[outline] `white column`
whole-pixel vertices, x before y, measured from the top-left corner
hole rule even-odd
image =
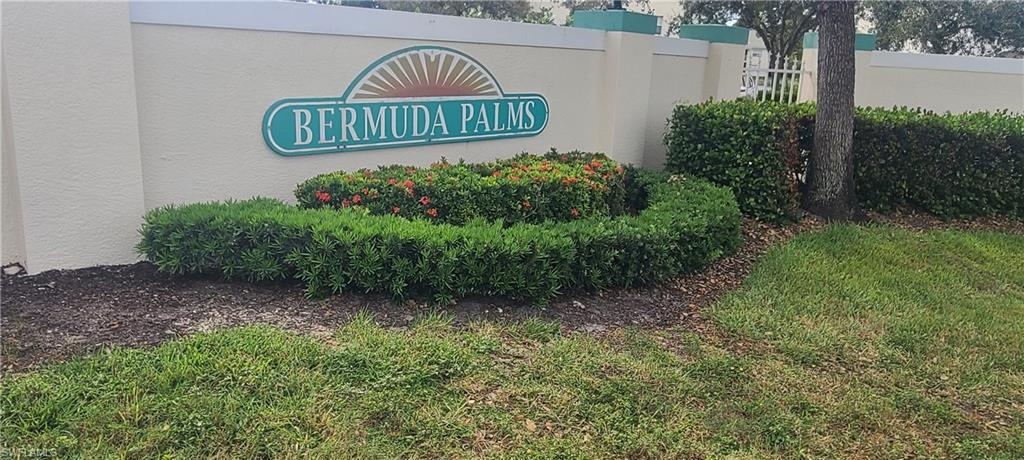
[[[608,31],[606,36],[604,78],[602,83],[604,106],[604,125],[599,134],[599,143],[606,152],[618,161],[637,164],[642,164],[644,151],[654,43],[653,36],[644,34],[626,32]]]
[[[133,249],[144,208],[142,175],[128,2],[4,2],[2,23],[3,55],[10,136],[16,158],[17,184],[23,218],[26,269],[33,273],[54,268],[72,268],[102,264],[128,263],[138,259]],[[4,156],[8,156],[6,139]]]

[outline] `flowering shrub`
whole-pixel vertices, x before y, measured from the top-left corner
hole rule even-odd
[[[362,208],[375,215],[397,215],[409,218],[422,218],[442,223],[463,224],[477,218],[495,221],[500,219],[507,224],[522,222],[537,223],[549,220],[565,221],[594,216],[617,216],[624,212],[626,168],[603,155],[575,152],[563,154],[554,151],[544,156],[523,154],[510,159],[489,163],[476,164],[440,162],[425,168],[402,166],[388,166],[373,170],[366,169],[354,172],[341,171],[320,175],[298,185],[295,194],[301,208]]]
[[[180,274],[212,274],[257,282],[291,278],[304,282],[310,296],[351,291],[387,293],[396,298],[427,295],[444,304],[470,294],[506,296],[544,303],[559,293],[574,289],[598,289],[655,282],[696,269],[734,250],[740,242],[740,213],[732,192],[699,179],[669,179],[665,174],[633,169],[620,173],[624,185],[618,208],[634,207],[638,214],[599,215],[595,208],[611,214],[612,204],[593,198],[576,198],[576,218],[506,225],[477,219],[461,226],[401,217],[403,207],[412,207],[425,215],[462,212],[471,215],[451,201],[458,189],[437,188],[449,193],[416,194],[417,180],[439,169],[410,170],[406,176],[377,176],[385,186],[413,190],[413,196],[376,208],[376,203],[387,190],[336,188],[311,189],[306,204],[329,201],[333,208],[305,209],[266,199],[173,206],[152,210],[145,217],[138,250],[165,272]],[[435,174],[434,185],[450,178],[495,177],[492,171],[519,171],[509,161],[486,165],[465,165],[452,175]],[[544,208],[547,213],[574,212],[535,194],[501,200],[502,205],[530,200],[530,209]],[[484,203],[473,209],[488,209],[499,204]],[[610,165],[591,166],[595,171],[605,171]],[[558,180],[581,176],[563,174]]]

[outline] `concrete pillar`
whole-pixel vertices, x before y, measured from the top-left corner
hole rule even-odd
[[[128,2],[5,2],[3,6],[2,31],[5,81],[4,164],[16,162],[16,183],[23,223],[26,268],[32,273],[54,268],[73,268],[102,264],[117,264],[138,260],[128,241],[136,241],[144,206],[140,147]]]
[[[637,164],[642,164],[644,153],[653,56],[653,41],[651,36],[632,33],[616,32],[607,32],[606,36],[604,73],[602,82],[604,107],[604,123],[600,133],[599,145],[618,161]]]
[[[598,11],[577,11],[573,18],[573,27],[605,30],[605,57],[602,81],[603,120],[598,135],[598,144],[607,153],[618,161],[636,164],[642,164],[644,154],[654,46],[653,34],[657,32],[657,16],[619,10]]]

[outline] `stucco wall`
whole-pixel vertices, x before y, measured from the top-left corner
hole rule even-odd
[[[543,152],[551,148],[602,151],[627,162],[647,163],[647,150],[660,150],[661,128],[673,101],[694,100],[701,92],[709,43],[625,33],[286,2],[3,3],[4,110],[4,262],[23,262],[30,272],[136,261],[137,230],[145,210],[165,205],[260,195],[290,200],[295,184],[318,173],[397,163],[423,165],[445,158],[479,161],[511,156],[523,151]],[[387,53],[414,45],[441,45],[468,54],[490,71],[506,93],[542,93],[551,111],[545,131],[533,137],[293,157],[278,156],[265,146],[261,135],[263,114],[272,103],[283,98],[340,96],[361,71]]]
[[[5,71],[0,82],[3,91],[0,100],[2,107],[2,159],[0,183],[0,194],[2,198],[0,221],[2,220],[0,252],[0,264],[23,263],[25,259],[24,234],[22,218],[20,194],[17,181],[17,175],[10,114],[8,103],[6,79]]]
[[[456,43],[444,43],[476,58],[493,73],[506,92],[535,92],[545,95],[552,110],[546,131],[534,137],[283,158],[267,149],[258,131],[263,112],[276,100],[286,97],[314,97],[341,96],[349,82],[368,65],[388,52],[426,42],[377,38],[137,24],[132,26],[147,207],[194,201],[249,197],[255,194],[290,199],[293,185],[320,172],[339,169],[355,169],[395,163],[425,165],[444,158],[477,161],[510,156],[523,151],[542,152],[550,148],[600,150],[599,134],[595,128],[602,116],[600,78],[604,55],[601,51]]]
[[[647,167],[660,168],[664,166],[666,149],[663,142],[663,136],[667,121],[674,107],[679,104],[689,104],[701,102],[703,98],[702,88],[705,71],[706,59],[691,57],[660,55],[655,54],[653,58],[650,90],[646,126],[646,141],[643,165]]]
[[[4,2],[2,23],[4,72],[6,87],[5,124],[9,123],[6,139],[14,146],[18,193],[24,229],[25,260],[29,271],[131,262],[138,258],[133,249],[144,208],[128,3],[60,3]]]
[[[145,210],[164,205],[261,195],[289,200],[295,184],[318,173],[398,163],[424,165],[443,157],[479,161],[553,148],[604,151],[621,160],[658,168],[664,163],[663,130],[675,104],[737,98],[745,46],[637,34],[276,1],[247,2],[3,3],[3,263],[22,262],[31,273],[49,269],[134,262],[138,228]],[[506,93],[542,93],[551,111],[545,131],[533,137],[293,157],[278,156],[265,146],[261,135],[263,113],[278,99],[340,96],[361,71],[385,54],[414,45],[439,45],[465,52],[489,70]],[[876,105],[918,105],[943,110],[1008,108],[1020,110],[1024,82],[1015,62],[1002,62],[994,72],[985,60],[956,65],[955,72],[942,67],[944,60],[903,62],[871,53],[858,56],[858,103]]]
[[[1024,60],[1014,59],[869,51],[858,51],[856,55],[855,102],[857,106],[891,107],[896,106],[920,107],[939,112],[991,111],[1004,109],[1016,112],[1024,112]],[[816,100],[817,49],[804,50],[803,60],[807,73],[801,82],[800,100]]]

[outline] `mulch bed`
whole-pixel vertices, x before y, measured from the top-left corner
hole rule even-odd
[[[499,298],[468,298],[452,306],[437,308],[418,302],[395,303],[379,295],[345,294],[322,299],[306,299],[299,284],[256,285],[205,278],[171,276],[160,273],[149,263],[46,272],[31,276],[4,276],[0,288],[2,372],[20,372],[42,363],[60,360],[110,346],[138,346],[151,345],[187,334],[246,324],[268,324],[325,338],[359,312],[371,312],[384,326],[407,327],[417,315],[436,309],[453,314],[457,325],[476,320],[513,321],[534,317],[557,321],[566,329],[598,334],[625,326],[655,327],[682,326],[700,333],[711,333],[712,325],[698,313],[701,309],[740,285],[760,255],[770,248],[809,228],[821,227],[822,223],[807,218],[796,225],[781,227],[750,220],[743,222],[744,244],[734,255],[721,259],[706,269],[657,286],[563,295],[543,309]],[[1024,234],[1024,222],[994,220],[943,222],[919,215],[871,216],[872,220],[914,229],[942,227],[997,230]]]
[[[503,299],[487,298],[467,298],[452,306],[438,308],[419,302],[395,303],[380,295],[345,294],[321,299],[306,299],[300,285],[293,283],[260,285],[204,278],[163,275],[150,263],[53,271],[31,276],[4,277],[2,284],[0,327],[2,331],[3,370],[18,372],[44,362],[60,360],[113,345],[132,346],[151,345],[183,335],[244,324],[270,324],[303,333],[325,336],[363,310],[374,314],[381,325],[407,327],[417,315],[436,309],[453,314],[457,325],[476,320],[517,321],[533,316],[558,321],[567,329],[595,333],[625,326],[664,326],[691,323],[697,330],[705,327],[697,312],[725,292],[738,286],[751,269],[757,257],[769,247],[791,237],[806,225],[778,227],[747,219],[742,226],[746,241],[737,253],[720,260],[705,270],[652,287],[563,295],[544,308]]]

